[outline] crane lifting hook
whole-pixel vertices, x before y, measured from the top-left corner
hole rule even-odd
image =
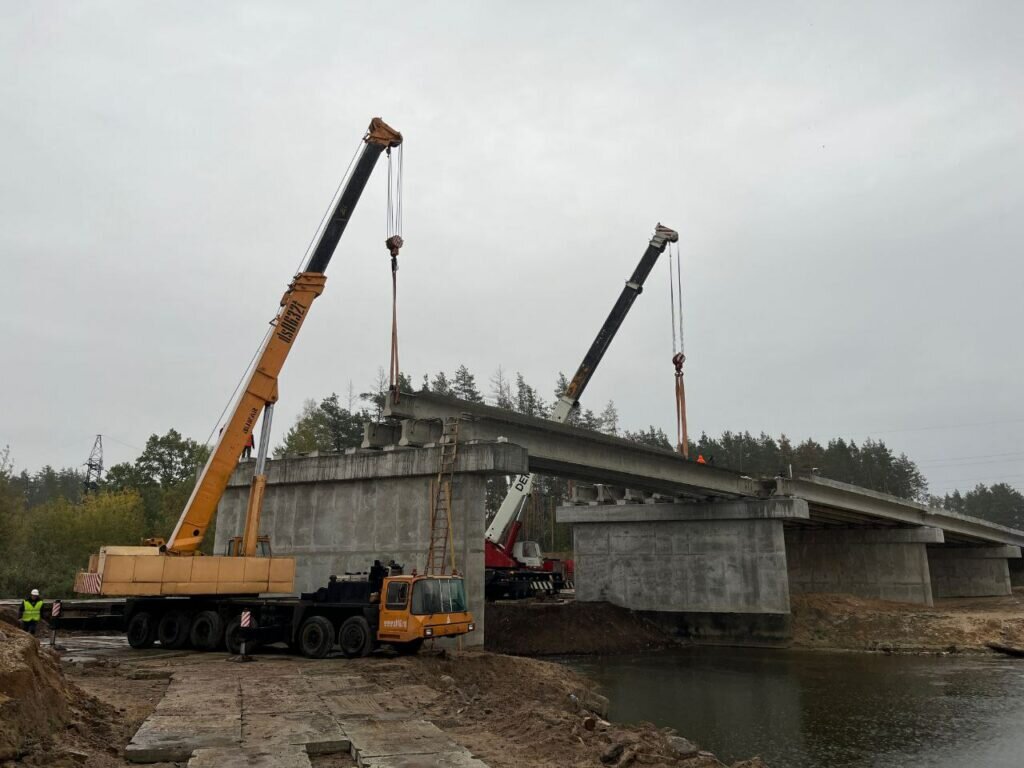
[[[392,258],[392,266],[394,270],[397,270],[397,257],[401,248],[405,244],[401,236],[396,234],[388,238],[385,242],[386,247],[387,247]]]

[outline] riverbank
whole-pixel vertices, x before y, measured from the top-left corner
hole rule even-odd
[[[524,600],[487,603],[485,648],[491,652],[524,656],[601,655],[637,653],[676,647],[679,643],[661,628],[632,611],[607,603],[579,603],[571,600]]]
[[[933,607],[860,598],[844,594],[808,594],[791,596],[791,639],[780,646],[798,649],[885,652],[991,652],[990,644],[1024,648],[1024,588],[1018,588],[1008,597],[939,599]],[[488,604],[486,648],[493,652],[526,656],[613,655],[644,653],[693,645],[689,640],[677,638],[639,614],[607,603],[577,603],[571,601],[521,601]],[[742,636],[725,645],[744,645]]]
[[[1011,596],[936,600],[934,607],[865,599],[841,594],[793,595],[791,599],[793,637],[791,647],[805,649],[898,652],[991,652],[987,646],[992,643],[1024,648],[1024,589],[1016,588]]]

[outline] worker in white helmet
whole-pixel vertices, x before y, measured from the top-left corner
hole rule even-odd
[[[32,589],[29,598],[23,600],[20,606],[19,615],[22,629],[30,634],[35,635],[37,626],[41,618],[43,602],[38,589]]]

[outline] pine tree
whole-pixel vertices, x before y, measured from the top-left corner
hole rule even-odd
[[[457,397],[467,401],[480,403],[484,401],[477,387],[474,376],[465,365],[460,365],[455,374],[451,389],[453,394]]]
[[[598,429],[605,434],[616,436],[619,431],[618,422],[619,416],[613,401],[609,400],[606,405],[599,418],[599,424]]]
[[[450,396],[453,394],[451,385],[443,371],[436,374],[431,383],[431,391],[438,394]]]
[[[546,405],[533,387],[527,384],[521,373],[517,372],[516,376],[515,403],[515,410],[526,415],[542,417],[546,416]]]

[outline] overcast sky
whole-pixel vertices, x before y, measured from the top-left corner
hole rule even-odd
[[[2,0],[0,9],[0,323],[0,436],[19,468],[84,463],[96,433],[104,434],[107,464],[134,458],[149,434],[173,428],[204,441],[256,345],[371,116],[379,115],[404,133],[406,181],[400,305],[402,368],[414,375],[468,365],[485,387],[495,368],[521,372],[548,397],[558,371],[572,373],[660,221],[679,230],[683,261],[689,418],[692,434],[746,429],[802,437],[878,437],[921,463],[934,492],[1004,479],[1024,488],[1024,260],[1024,4],[1007,3],[551,3],[28,3]],[[384,242],[386,174],[381,163],[329,268],[329,280],[281,377],[275,445],[307,398],[368,389],[390,351],[389,268]],[[661,261],[586,393],[585,405],[599,410],[611,397],[625,427],[674,426],[667,262]]]

